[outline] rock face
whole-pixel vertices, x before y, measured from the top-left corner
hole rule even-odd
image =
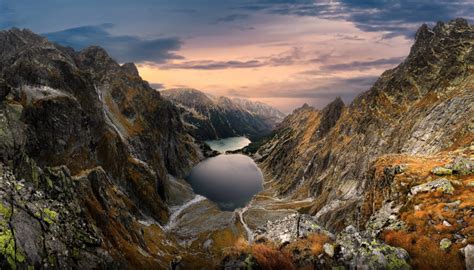
[[[450,181],[444,178],[439,178],[437,180],[422,184],[411,188],[411,194],[416,195],[417,193],[424,192],[438,191],[449,194],[453,194],[454,188]]]
[[[85,268],[112,266],[145,268],[150,267],[165,267],[170,259],[157,253],[165,245],[174,245],[156,240],[164,238],[160,224],[166,223],[169,216],[166,193],[168,174],[182,178],[202,156],[181,119],[177,108],[139,77],[136,67],[132,64],[119,65],[100,47],[91,47],[79,52],[53,44],[27,30],[12,29],[0,33],[0,163],[4,172],[13,171],[2,177],[3,226],[10,224],[4,240],[16,249],[1,249],[1,265],[42,266],[46,268]],[[144,226],[139,220],[153,220],[156,225]],[[153,233],[157,239],[150,240],[147,234]]]
[[[465,263],[466,269],[474,269],[474,245],[470,244],[463,249],[462,252],[465,258]]]
[[[439,23],[431,30],[425,25],[418,30],[415,42],[408,57],[397,67],[383,73],[379,79],[370,90],[360,95],[349,106],[344,106],[340,100],[336,100],[320,111],[306,105],[286,117],[273,136],[264,143],[255,155],[267,175],[275,180],[273,186],[279,194],[300,197],[310,195],[316,198],[311,213],[315,213],[322,225],[332,229],[340,230],[351,224],[357,224],[358,209],[368,188],[369,179],[368,174],[372,163],[381,155],[393,153],[403,153],[409,155],[432,155],[444,150],[468,147],[472,139],[473,130],[474,102],[474,28],[464,20],[459,19],[446,23]],[[460,165],[467,173],[471,165]]]
[[[18,181],[9,169],[0,164],[0,183],[2,187],[0,191],[0,229],[1,261],[0,265],[2,269],[16,268],[25,269],[29,267],[42,268],[70,267],[75,266],[86,269],[97,268],[103,268],[114,265],[112,257],[106,251],[101,249],[101,240],[99,234],[87,220],[82,207],[81,200],[75,194],[75,186],[66,167],[60,167],[46,170],[39,185],[43,186],[54,185],[42,191],[36,188],[33,183],[23,180]]]
[[[253,238],[257,241],[266,241],[270,240],[279,245],[287,244],[295,241],[301,238],[307,237],[310,233],[322,233],[334,239],[334,235],[320,227],[311,215],[292,214],[275,221],[269,221],[263,226],[258,228],[254,233]]]
[[[411,269],[409,262],[410,257],[409,257],[408,252],[403,249],[390,246],[376,239],[367,238],[360,233],[352,226],[347,226],[338,236],[336,240],[336,245],[340,251],[339,260],[344,263],[344,265],[350,269]]]
[[[282,121],[286,115],[277,109],[271,106],[261,102],[257,101],[251,101],[247,99],[239,98],[231,98],[231,101],[236,104],[237,104],[248,111],[253,114],[261,117],[268,123],[274,127]]]
[[[253,102],[242,99],[232,99],[225,97],[213,97],[194,89],[172,89],[161,91],[162,95],[181,108],[184,120],[191,125],[194,137],[204,140],[223,138],[237,136],[246,136],[253,140],[269,134],[273,129],[283,119],[284,114],[266,104]]]
[[[318,225],[314,217],[300,214],[292,214],[278,220],[268,222],[254,232],[254,238],[257,243],[254,248],[234,253],[237,257],[228,256],[224,261],[224,269],[231,268],[236,265],[243,266],[253,265],[257,269],[267,269],[264,258],[266,254],[258,254],[264,249],[255,247],[265,245],[269,247],[276,244],[276,249],[283,254],[291,254],[291,260],[295,267],[286,269],[332,269],[339,267],[346,269],[411,269],[409,262],[410,258],[406,250],[390,246],[375,238],[359,231],[354,226],[349,226],[336,236]],[[278,256],[273,255],[267,259],[277,260]]]

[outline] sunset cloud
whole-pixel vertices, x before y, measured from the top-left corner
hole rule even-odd
[[[182,41],[178,38],[160,38],[147,40],[136,36],[122,35],[113,35],[108,32],[113,28],[114,24],[103,24],[94,26],[85,26],[44,34],[50,40],[73,48],[77,50],[81,50],[91,45],[98,45],[104,48],[114,57],[121,62],[138,62],[149,61],[157,63],[165,62],[171,59],[181,59],[182,57],[174,53],[180,49],[182,45]]]
[[[0,29],[13,27],[28,28],[56,42],[79,50],[91,45],[103,46],[118,62],[137,62],[141,76],[156,88],[187,86],[200,89],[210,94],[219,95],[241,96],[266,102],[288,112],[304,103],[321,107],[339,95],[347,103],[358,94],[367,89],[384,70],[392,68],[402,62],[409,52],[417,28],[423,23],[433,24],[437,21],[462,17],[474,21],[474,4],[467,0],[450,1],[446,0],[432,1],[425,0],[373,1],[338,0],[175,0],[139,0],[67,1],[47,0],[37,1],[0,1]]]

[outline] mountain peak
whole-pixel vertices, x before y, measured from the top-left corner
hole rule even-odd
[[[109,68],[113,67],[118,68],[119,66],[109,55],[102,47],[96,46],[89,46],[80,52],[80,57],[86,64],[96,68],[103,69]]]
[[[457,19],[446,23],[439,23],[432,28],[425,24],[420,27],[417,32],[415,42],[410,51],[409,55],[400,65],[393,69],[384,72],[371,89],[370,91],[363,94],[356,98],[354,102],[356,106],[363,100],[373,108],[378,107],[377,103],[382,101],[381,105],[385,106],[384,96],[389,97],[390,102],[397,106],[411,106],[413,102],[419,100],[430,93],[447,94],[452,88],[448,85],[458,82],[456,78],[462,78],[469,72],[470,68],[466,63],[472,62],[474,55],[472,48],[472,43],[474,40],[474,27],[462,19]]]
[[[321,111],[322,115],[320,124],[317,133],[319,137],[321,137],[328,133],[330,129],[334,126],[340,117],[345,106],[345,105],[341,98],[337,97],[335,100],[330,103]]]
[[[133,63],[126,63],[121,66],[122,70],[129,74],[133,76],[139,76],[139,72],[135,64]]]
[[[473,33],[473,28],[465,19],[460,18],[453,20],[446,23],[444,22],[439,22],[431,29],[427,24],[423,24],[417,31],[415,35],[415,42],[412,48],[412,52],[409,54],[416,53],[420,49],[436,48],[440,45],[445,45],[447,46],[456,44],[456,43],[465,41],[467,39],[472,38]]]

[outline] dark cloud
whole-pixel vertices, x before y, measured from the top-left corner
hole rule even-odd
[[[339,96],[346,100],[352,100],[356,96],[362,92],[369,89],[373,84],[377,80],[378,76],[361,76],[363,77],[345,78],[335,78],[325,79],[327,82],[313,88],[305,89],[294,89],[290,91],[277,91],[269,90],[264,93],[262,97],[278,97],[295,98],[332,99]]]
[[[216,70],[234,68],[251,68],[260,67],[266,64],[258,60],[240,61],[233,60],[229,61],[221,61],[205,60],[200,61],[188,61],[180,63],[172,63],[168,64],[160,65],[160,68],[165,69],[186,69],[209,70]]]
[[[248,14],[229,14],[229,15],[217,18],[215,21],[215,23],[221,23],[232,22],[236,21],[243,20],[247,19],[249,16]]]
[[[266,60],[267,65],[272,66],[281,66],[294,64],[296,62],[302,59],[303,59],[304,54],[301,48],[297,47],[293,47],[290,51],[284,52],[280,54],[266,58],[265,60]]]
[[[299,89],[291,86],[291,89],[285,90],[280,89],[276,90],[272,87],[268,87],[263,90],[252,91],[250,96],[261,98],[297,98],[320,99],[333,99],[337,97],[341,97],[346,101],[351,101],[356,96],[364,91],[368,90],[375,82],[378,78],[378,76],[371,76],[364,76],[349,78],[332,77],[332,78],[319,79],[314,81],[315,87],[304,89]],[[227,90],[227,94],[231,96],[241,97],[245,97],[249,96],[247,92],[243,90],[241,91],[233,89]]]
[[[245,61],[236,60],[222,61],[207,60],[195,61],[186,61],[179,63],[167,63],[158,66],[162,69],[184,69],[207,70],[217,70],[237,68],[255,68],[265,66],[279,66],[290,65],[302,57],[302,52],[300,48],[293,48],[292,50],[276,55],[268,57],[263,57],[256,59]]]
[[[104,48],[115,58],[121,62],[141,62],[148,61],[156,63],[163,63],[171,59],[182,59],[182,57],[173,53],[181,48],[182,43],[180,39],[172,37],[171,38],[145,39],[135,36],[124,35],[120,36],[111,35],[108,30],[114,27],[112,23],[93,26],[85,26],[44,34],[49,40],[56,42],[65,46],[69,46],[77,50],[80,50],[91,45],[97,45]]]
[[[334,35],[340,40],[357,41],[363,41],[366,39],[357,35],[338,34]]]
[[[242,5],[241,8],[245,10],[256,11],[265,11],[274,14],[283,15],[306,16],[315,16],[323,18],[343,19],[348,17],[346,10],[339,2],[327,1],[303,0],[283,0],[279,1],[263,0],[256,0],[251,3]]]
[[[389,32],[388,37],[399,35],[413,36],[415,29],[422,23],[432,23],[435,21],[444,21],[460,17],[465,17],[472,20],[474,12],[474,2],[467,0],[460,0],[456,1],[448,0],[437,0],[439,1],[423,0],[414,1],[410,0],[390,1],[365,1],[343,0],[341,1],[350,13],[350,20],[355,23],[357,27],[364,31],[385,31]]]
[[[355,61],[347,63],[338,64],[334,64],[324,65],[320,70],[327,71],[339,71],[358,70],[360,71],[374,68],[378,68],[390,66],[394,66],[402,62],[405,57],[394,57],[392,58],[385,58],[368,61]]]
[[[300,60],[311,63],[323,63],[330,59],[332,53],[324,54],[317,58],[306,60],[302,60],[304,54],[300,48],[295,47],[290,51],[280,54],[268,57],[262,57],[257,59],[245,61],[232,60],[226,61],[215,61],[211,60],[193,61],[186,61],[179,63],[166,63],[159,66],[162,69],[184,69],[207,70],[216,70],[238,68],[255,68],[265,66],[280,66],[291,65]],[[358,70],[360,71],[375,68],[380,68],[393,66],[402,62],[405,57],[394,57],[392,58],[385,58],[367,61],[357,61],[339,64],[331,64],[323,65],[320,69],[301,72],[300,74],[307,75],[322,74],[320,73],[329,71],[334,72],[341,71]]]
[[[336,98],[341,97],[346,104],[350,104],[354,98],[370,88],[378,78],[378,76],[359,76],[361,77],[345,78],[335,77],[315,80],[314,83],[316,86],[311,88],[303,89],[295,87],[287,87],[284,89],[274,90],[273,87],[268,87],[262,90],[255,91],[249,92],[232,89],[227,91],[226,95],[237,97],[246,97],[250,96],[256,98],[276,98],[291,100],[298,102],[291,106],[289,106],[284,110],[289,112],[293,107],[301,105],[305,102],[318,108],[322,108]]]
[[[164,84],[158,83],[150,83],[150,85],[152,88],[160,90],[160,89],[164,89],[166,88]]]
[[[256,11],[265,11],[270,13],[282,15],[305,16],[313,16],[328,19],[340,19],[353,22],[359,29],[369,32],[387,32],[384,38],[388,38],[403,35],[411,38],[421,23],[433,23],[436,21],[444,21],[453,19],[459,17],[463,17],[469,20],[474,20],[474,3],[470,0],[440,0],[436,1],[428,0],[420,0],[416,1],[410,0],[388,1],[390,0],[371,0],[367,1],[349,0],[332,1],[320,0],[255,0],[248,4],[242,5],[241,9]]]

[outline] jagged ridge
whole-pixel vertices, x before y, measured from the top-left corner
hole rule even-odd
[[[195,89],[180,88],[182,89],[172,89],[161,91],[162,95],[170,100],[181,108],[184,120],[190,124],[193,131],[193,136],[201,140],[205,140],[223,138],[237,136],[246,136],[253,140],[269,134],[272,130],[283,118],[284,114],[266,104],[253,102],[248,100],[223,97],[213,97]]]

